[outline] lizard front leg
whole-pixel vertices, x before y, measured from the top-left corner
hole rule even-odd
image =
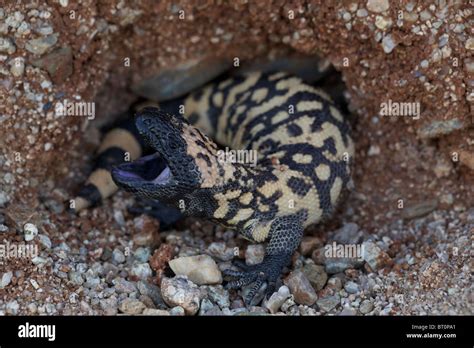
[[[268,296],[275,290],[275,286],[282,272],[283,268],[290,263],[292,255],[300,244],[303,234],[302,220],[299,214],[276,218],[271,225],[269,233],[269,241],[263,261],[259,264],[253,265],[247,265],[242,262],[234,262],[234,265],[239,269],[238,271],[230,269],[224,271],[224,275],[235,278],[227,284],[228,288],[234,289],[254,283],[252,288],[244,300],[247,304],[251,304],[253,299],[265,282],[267,284],[266,295]],[[253,232],[258,235],[258,230]]]

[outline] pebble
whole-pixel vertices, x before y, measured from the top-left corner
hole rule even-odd
[[[345,307],[340,313],[339,315],[344,316],[353,316],[357,314],[357,310],[351,307]]]
[[[10,66],[10,71],[14,77],[19,77],[23,76],[25,68],[25,61],[23,57],[16,57],[9,62]]]
[[[264,307],[266,308],[273,314],[277,313],[285,301],[291,296],[289,288],[287,286],[283,285],[278,290],[278,291],[273,293],[268,300],[264,302]]]
[[[324,311],[327,312],[331,311],[334,308],[340,303],[340,296],[336,294],[336,295],[326,297],[318,299],[316,302],[319,308]]]
[[[369,300],[365,300],[360,304],[359,309],[359,310],[362,314],[366,314],[372,311],[374,307],[374,305]]]
[[[412,219],[420,217],[428,214],[433,211],[437,208],[438,203],[436,199],[432,199],[434,200],[429,200],[418,203],[405,208],[402,214],[403,218],[408,219]]]
[[[186,310],[183,307],[179,306],[175,306],[177,307],[173,307],[169,312],[170,315],[173,316],[183,316],[186,314]]]
[[[147,263],[140,263],[138,264],[134,264],[131,269],[130,272],[131,275],[136,277],[140,279],[147,279],[147,278],[152,276],[152,270],[149,264]]]
[[[455,118],[448,120],[432,121],[421,127],[417,131],[419,138],[435,138],[452,132],[463,128],[464,126],[462,122],[458,118]]]
[[[345,289],[347,293],[351,294],[355,294],[359,292],[359,285],[352,281],[348,281],[344,286],[344,290]]]
[[[306,256],[311,254],[313,250],[322,245],[322,242],[320,238],[312,236],[304,236],[300,244],[300,251],[303,256]]]
[[[465,44],[465,48],[469,50],[474,50],[474,38],[472,37],[468,39],[467,39]]]
[[[39,234],[38,237],[39,240],[42,245],[47,249],[51,249],[52,245],[52,243],[50,239],[47,235],[41,234]]]
[[[391,53],[396,46],[397,44],[394,40],[391,34],[387,34],[382,40],[382,45],[384,52],[388,54]]]
[[[159,287],[155,285],[142,280],[137,283],[138,290],[139,290],[141,294],[150,297],[153,302],[156,306],[160,306],[164,305],[163,298],[162,300],[160,289]]]
[[[124,263],[126,259],[124,253],[119,249],[115,248],[113,251],[112,256],[112,261],[117,264]]]
[[[182,275],[187,276],[189,280],[198,285],[211,284],[217,284],[222,283],[222,275],[215,261],[209,255],[198,255],[196,256],[192,256],[182,257],[174,259],[169,262],[170,267],[176,275]]]
[[[212,242],[207,249],[207,253],[216,258],[223,261],[229,261],[233,259],[234,257],[234,252],[233,248],[227,247],[225,243],[226,242]]]
[[[13,274],[10,270],[9,272],[3,273],[0,283],[0,289],[2,289],[6,287],[10,284],[11,280],[12,280]]]
[[[230,304],[229,293],[222,285],[218,285],[216,286],[209,286],[207,287],[209,299],[215,303],[221,308],[226,308],[230,307]]]
[[[205,298],[201,301],[199,312],[199,315],[206,315],[206,313],[212,310],[215,306],[209,299]]]
[[[71,271],[73,272],[69,272],[68,277],[71,282],[75,285],[79,286],[83,284],[84,280],[80,273],[75,271]]]
[[[390,257],[383,251],[374,243],[370,241],[363,242],[363,258],[368,264],[372,269],[376,271],[382,268],[386,265],[391,261]]]
[[[31,260],[34,265],[42,265],[46,263],[48,261],[45,258],[37,256],[38,257],[35,257]]]
[[[369,12],[365,9],[358,9],[356,13],[357,17],[362,17],[360,18],[367,17],[368,13]]]
[[[368,0],[367,3],[367,9],[372,12],[379,13],[387,11],[389,8],[389,0]]]
[[[11,301],[6,304],[6,312],[9,314],[13,315],[17,315],[18,313],[19,307],[20,307],[18,302],[15,300]]]
[[[69,46],[67,46],[56,49],[50,53],[38,59],[32,61],[31,64],[34,66],[47,71],[51,78],[55,83],[61,83],[68,77],[72,74],[73,70],[73,62],[72,51]]]
[[[310,306],[314,304],[317,299],[317,295],[314,289],[308,279],[305,275],[301,270],[293,270],[289,275],[284,281],[285,285],[287,285],[294,297],[296,303]]]
[[[355,223],[345,223],[341,228],[335,231],[333,238],[337,243],[344,244],[355,244],[359,242],[361,238],[359,234],[359,226]]]
[[[118,293],[132,293],[137,291],[137,288],[135,284],[122,278],[118,277],[112,280],[112,285],[113,283],[115,288],[117,292]]]
[[[43,37],[35,39],[32,39],[26,42],[25,47],[25,49],[32,53],[36,55],[41,55],[45,53],[48,49],[54,46],[57,42],[57,40],[58,34],[52,34],[54,35],[50,35]]]
[[[197,286],[185,277],[181,276],[177,276],[173,278],[163,278],[161,284],[161,294],[164,301],[170,306],[181,306],[187,315],[193,315],[198,312],[201,298],[201,292]]]
[[[138,300],[129,298],[126,298],[120,305],[119,310],[123,313],[132,315],[141,314],[146,307],[143,303]]]
[[[228,69],[231,62],[225,59],[219,60],[213,59],[195,60],[189,60],[184,62],[172,69],[165,69],[156,75],[146,79],[142,79],[131,87],[134,92],[142,97],[156,101],[162,101],[176,98],[183,95],[213,79]]]
[[[259,244],[251,244],[247,246],[245,253],[246,264],[249,265],[253,265],[258,264],[262,262],[265,254],[265,250],[263,245]]]
[[[19,11],[16,11],[16,12],[6,18],[5,22],[8,26],[13,28],[17,28],[23,20],[24,19],[24,15]]]
[[[28,241],[32,241],[38,234],[38,230],[36,226],[34,224],[30,223],[26,223],[24,226],[23,231],[24,229],[24,240],[28,242]]]
[[[151,255],[150,248],[140,247],[134,251],[134,256],[135,260],[141,263],[143,263],[147,262]]]
[[[358,268],[362,266],[363,265],[363,261],[356,258],[340,258],[332,257],[330,258],[326,258],[324,263],[325,265],[325,271],[329,274],[334,274],[339,273],[351,268]]]
[[[321,290],[323,288],[327,281],[328,277],[325,271],[323,266],[319,265],[311,264],[306,264],[302,269],[303,272],[309,281],[313,288],[317,291]]]
[[[153,308],[146,308],[142,313],[143,315],[156,316],[169,316],[170,314],[170,312],[166,310],[157,309]]]

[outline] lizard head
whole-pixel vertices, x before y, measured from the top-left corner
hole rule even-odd
[[[112,178],[119,187],[145,198],[154,199],[175,205],[185,194],[189,194],[200,187],[203,181],[201,172],[195,158],[191,155],[188,135],[191,127],[184,118],[170,114],[153,107],[146,107],[138,112],[135,122],[137,129],[145,141],[155,152],[131,162],[127,162],[117,166],[112,171]]]

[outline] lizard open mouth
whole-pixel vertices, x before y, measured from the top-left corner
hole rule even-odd
[[[112,175],[115,181],[121,183],[131,183],[144,182],[162,185],[169,183],[172,177],[172,173],[166,161],[158,152],[154,154],[142,157],[134,161],[121,164],[116,167],[112,170]]]

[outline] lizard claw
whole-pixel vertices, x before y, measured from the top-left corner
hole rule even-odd
[[[265,297],[269,297],[275,290],[275,285],[281,274],[283,267],[287,265],[291,256],[285,255],[267,255],[260,264],[252,265],[248,265],[240,260],[233,260],[233,265],[241,270],[237,271],[230,269],[223,271],[224,275],[236,279],[229,281],[226,285],[227,288],[232,289],[236,289],[254,283],[252,287],[244,299],[244,301],[247,305],[251,304],[258,293],[264,284],[267,285],[265,292]]]

